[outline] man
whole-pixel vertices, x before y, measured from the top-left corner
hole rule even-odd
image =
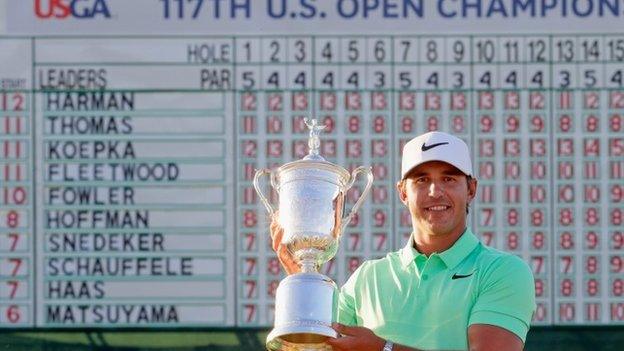
[[[533,275],[526,263],[515,256],[484,246],[466,226],[469,205],[476,195],[477,181],[474,177],[468,146],[460,139],[442,132],[430,132],[412,139],[403,148],[401,179],[397,184],[400,200],[409,210],[414,231],[405,247],[381,259],[366,261],[351,276],[341,290],[338,311],[339,324],[332,326],[343,336],[327,341],[337,350],[401,351],[406,350],[522,350],[535,304]],[[273,246],[288,274],[296,272],[298,268],[284,246],[280,244],[282,232],[275,220],[271,226]]]

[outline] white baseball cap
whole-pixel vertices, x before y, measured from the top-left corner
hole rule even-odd
[[[469,148],[464,141],[450,134],[442,132],[434,131],[417,136],[404,145],[402,156],[402,164],[401,179],[405,179],[405,176],[413,169],[423,163],[431,161],[441,161],[452,165],[468,176],[472,176],[473,174]]]

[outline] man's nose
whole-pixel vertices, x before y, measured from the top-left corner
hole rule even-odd
[[[428,195],[432,197],[437,197],[441,195],[442,193],[442,188],[440,184],[438,182],[432,181],[429,187],[429,191]]]

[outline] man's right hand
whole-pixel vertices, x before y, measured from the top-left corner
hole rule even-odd
[[[284,230],[279,223],[278,218],[278,214],[276,211],[272,218],[270,226],[270,231],[272,242],[272,246],[273,250],[277,253],[277,257],[285,271],[288,275],[300,272],[300,268],[287,248],[281,241],[284,233]]]

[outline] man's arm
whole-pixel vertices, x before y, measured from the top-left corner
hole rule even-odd
[[[497,351],[501,350],[510,351],[522,351],[524,344],[518,336],[507,330],[497,326],[482,324],[475,324],[470,326],[467,333],[469,349],[471,351]],[[328,342],[336,351],[382,351],[384,345],[386,340],[376,335],[369,329],[362,327],[352,327],[336,323],[332,326],[337,332],[344,336],[334,339],[329,339]],[[393,351],[422,351],[422,350],[397,344],[394,344]]]
[[[470,351],[495,351],[500,350],[517,351],[521,351],[524,345],[523,341],[515,334],[503,328],[491,325],[483,324],[473,324],[468,329],[468,345]]]

